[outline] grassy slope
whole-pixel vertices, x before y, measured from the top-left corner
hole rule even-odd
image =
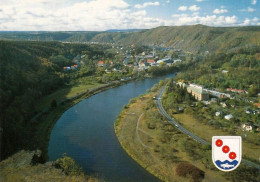
[[[47,107],[50,107],[51,101],[54,99],[58,102],[63,100],[72,98],[79,94],[86,92],[89,89],[96,88],[100,86],[104,86],[106,84],[101,84],[94,81],[90,81],[92,82],[88,84],[81,84],[75,85],[71,87],[65,88],[58,90],[55,92],[40,99],[36,106],[36,109],[40,111]]]
[[[228,132],[222,131],[219,129],[215,129],[214,127],[210,126],[198,121],[198,120],[187,114],[175,114],[174,117],[180,123],[186,128],[190,131],[191,131],[197,136],[202,138],[209,142],[211,142],[212,135],[213,136],[223,136],[230,135]],[[255,152],[258,151],[260,151],[260,146],[250,143],[246,142],[243,140],[242,154],[245,156],[249,157],[257,161],[259,158],[259,153]]]
[[[148,129],[147,124],[150,122],[149,117],[149,112],[158,112],[155,106],[149,110],[143,109],[146,108],[149,101],[156,93],[153,93],[137,99],[136,103],[130,104],[129,108],[123,110],[115,123],[115,131],[121,145],[130,156],[143,167],[151,173],[165,181],[186,181],[188,180],[177,176],[174,169],[179,162],[187,161],[191,163],[206,172],[205,181],[226,181],[222,175],[220,171],[213,171],[206,169],[202,163],[190,159],[185,152],[182,152],[178,143],[182,138],[186,137],[185,135],[179,132],[172,127],[168,125],[164,126],[167,122],[159,119],[155,121],[156,129]],[[162,140],[163,136],[167,136],[169,140],[167,141]]]

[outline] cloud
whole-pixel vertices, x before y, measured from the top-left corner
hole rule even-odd
[[[185,11],[189,8],[186,6],[181,6],[177,9],[180,11]]]
[[[187,11],[188,10],[193,11],[197,11],[201,8],[196,5],[193,5],[189,7],[185,6],[181,6],[177,9],[180,11]]]
[[[204,0],[195,0],[198,2],[202,2],[206,0]]]
[[[255,16],[252,20],[252,22],[258,22],[259,19],[256,17]]]
[[[243,23],[239,24],[241,26],[246,26],[250,25],[251,20],[247,18],[246,18]]]
[[[161,4],[158,2],[147,2],[143,3],[141,6],[141,4],[137,4],[136,3],[135,8],[139,9],[144,8],[148,6],[158,6]]]
[[[246,12],[251,12],[249,13],[256,11],[254,8],[249,7],[246,9],[242,9],[239,11]]]
[[[235,16],[218,16],[214,15],[210,16],[208,15],[204,16],[200,16],[197,14],[187,15],[189,14],[174,14],[172,15],[173,21],[177,22],[176,25],[185,25],[202,24],[212,26],[235,26],[238,22],[238,18]]]
[[[69,0],[61,0],[57,1],[49,0],[22,0],[24,1],[16,0],[1,0],[0,21],[0,30],[39,31],[37,30],[52,31],[79,31],[77,30],[85,31],[100,31],[110,29],[152,28],[163,25],[168,26],[202,24],[212,26],[236,26],[242,24],[258,25],[259,21],[257,17],[248,20],[244,19],[240,21],[236,16],[220,16],[220,14],[208,15],[200,15],[199,11],[199,7],[195,5],[191,6],[184,6],[184,8],[179,7],[179,11],[186,10],[181,13],[188,12],[184,14],[176,14],[167,19],[161,18],[150,17],[148,13],[143,9],[134,9],[124,0],[96,0],[76,2]]]
[[[166,0],[166,3],[170,3],[170,0]]]
[[[220,14],[227,13],[229,11],[226,9],[216,9],[212,12],[215,14]]]
[[[254,12],[256,10],[250,7],[249,6],[247,10],[249,11],[247,12]]]
[[[251,3],[252,5],[256,5],[257,4],[257,0],[252,0]]]
[[[100,31],[110,29],[120,29],[143,28],[151,28],[171,23],[164,19],[149,17],[148,16],[145,10],[141,10],[131,11],[130,5],[123,0],[115,0],[111,1],[103,0],[95,0],[79,2],[76,3],[69,0],[60,0],[58,3],[51,0],[38,0],[34,1],[26,0],[22,1],[16,0],[2,0],[6,3],[1,4],[0,21],[0,30],[9,30],[32,31],[42,30],[49,31],[59,31],[63,30],[68,31],[86,30],[93,31]],[[145,4],[144,6],[151,5],[149,4]],[[159,3],[153,3],[156,5]]]
[[[201,8],[196,5],[192,5],[194,6],[190,6],[189,9],[191,11],[197,11]]]

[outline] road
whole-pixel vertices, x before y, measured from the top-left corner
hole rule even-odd
[[[186,134],[190,137],[197,141],[198,142],[202,144],[209,145],[211,145],[212,144],[200,138],[186,129],[177,122],[174,119],[169,116],[165,110],[162,105],[161,99],[166,87],[165,85],[161,90],[157,97],[156,102],[158,109],[162,116],[163,115],[167,119],[169,123],[170,123],[174,126],[180,131]],[[256,168],[260,170],[260,165],[257,164],[252,162],[245,159],[242,159],[242,162],[247,165],[251,167],[252,167]]]

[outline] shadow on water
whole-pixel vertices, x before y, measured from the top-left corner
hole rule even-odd
[[[67,110],[60,118],[55,125],[51,134],[49,143],[48,154],[50,160],[54,160],[60,157],[65,153],[69,156],[74,158],[78,165],[80,165],[87,174],[99,174],[107,181],[159,181],[158,179],[151,175],[128,156],[124,150],[121,147],[115,135],[113,125],[118,115],[121,111],[123,106],[128,104],[130,99],[144,93],[161,79],[169,78],[174,76],[173,74],[165,76],[136,81],[131,82],[121,86],[107,90],[84,100]]]

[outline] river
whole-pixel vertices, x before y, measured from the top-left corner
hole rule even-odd
[[[49,160],[55,160],[60,157],[65,153],[69,156],[75,159],[76,163],[88,174],[98,174],[98,176],[106,181],[159,181],[158,179],[153,176],[141,167],[132,159],[131,159],[121,147],[119,142],[116,137],[113,125],[118,115],[123,108],[123,106],[128,104],[130,99],[144,93],[160,80],[174,76],[174,74],[153,78],[147,78],[143,80],[133,81],[115,88],[104,91],[83,100],[66,111],[63,114],[56,123],[51,133],[48,150]]]

